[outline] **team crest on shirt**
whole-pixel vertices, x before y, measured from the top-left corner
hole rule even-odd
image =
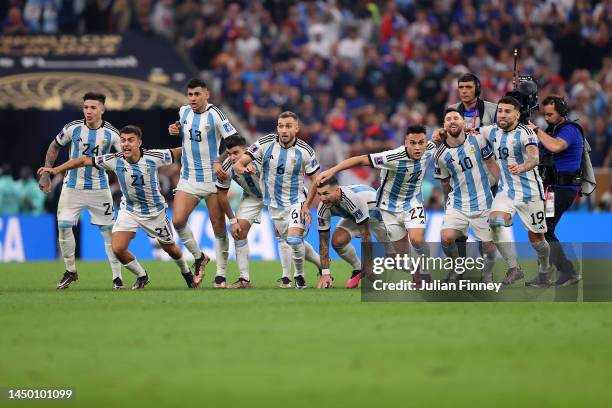
[[[226,123],[223,123],[223,128],[227,134],[235,130],[232,125],[228,122],[224,122]]]
[[[251,153],[255,153],[260,148],[255,144],[254,144],[250,146],[248,150]]]
[[[474,146],[470,146],[468,150],[469,152],[474,153],[475,153],[475,149]]]
[[[361,209],[357,210],[354,214],[355,219],[361,219],[363,217],[363,213]]]

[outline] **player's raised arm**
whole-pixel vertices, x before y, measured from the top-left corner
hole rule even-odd
[[[337,173],[344,170],[359,166],[370,166],[370,160],[368,155],[362,155],[349,158],[344,160],[335,166],[319,174],[317,181],[317,183],[323,182],[333,176]]]
[[[171,136],[180,136],[180,123],[179,121],[176,121],[168,126],[168,131]]]
[[[255,169],[251,166],[247,166],[253,161],[253,157],[249,154],[247,153],[242,156],[234,165],[234,171],[235,171],[240,174],[255,174]]]
[[[41,176],[44,174],[54,175],[62,172],[76,168],[88,166],[94,166],[94,162],[93,164],[94,157],[89,157],[83,156],[78,158],[70,160],[59,166],[55,167],[42,167],[38,169],[37,174]]]

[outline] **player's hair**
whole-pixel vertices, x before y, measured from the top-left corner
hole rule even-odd
[[[198,78],[191,78],[187,84],[187,88],[190,89],[198,87],[207,88],[207,87],[206,83],[202,80]]]
[[[102,104],[105,104],[106,98],[105,94],[94,92],[86,92],[83,97],[83,101],[88,100],[94,100],[98,101]]]
[[[246,139],[242,136],[238,134],[234,134],[234,135],[228,137],[224,139],[225,147],[226,149],[230,149],[237,146],[246,147],[247,145]]]
[[[462,113],[457,108],[453,107],[447,107],[444,112],[443,118],[444,116],[445,118],[447,114],[452,112],[456,112],[457,113],[461,116],[463,116]]]
[[[120,134],[133,134],[137,136],[138,138],[142,139],[142,131],[139,126],[133,125],[126,125],[128,126],[124,126],[120,131]]]
[[[323,181],[318,184],[318,187],[331,186],[336,186],[340,184],[335,176],[332,176],[327,179]]]
[[[408,136],[410,134],[426,134],[427,132],[425,126],[419,125],[412,125],[408,127],[406,131],[406,136]]]
[[[507,95],[503,97],[498,101],[498,105],[501,104],[509,104],[513,106],[518,110],[520,111],[520,102],[515,98],[511,96]]]
[[[542,104],[543,106],[554,105],[555,110],[560,116],[567,117],[569,113],[569,109],[565,100],[563,97],[556,95],[549,95],[543,100]]]
[[[297,114],[291,111],[285,111],[281,113],[278,118],[280,119],[287,118],[291,118],[297,121],[299,121]]]

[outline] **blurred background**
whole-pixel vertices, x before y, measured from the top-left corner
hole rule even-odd
[[[520,49],[520,73],[534,76],[539,85],[539,101],[551,93],[564,96],[569,102],[572,119],[578,119],[593,150],[591,157],[599,183],[595,194],[577,200],[572,210],[585,213],[608,212],[612,209],[611,178],[612,147],[612,51],[611,40],[612,0],[476,1],[472,0],[320,1],[122,0],[3,0],[0,5],[0,131],[0,215],[55,213],[62,176],[55,177],[53,194],[44,195],[38,190],[33,171],[43,164],[46,148],[65,123],[82,117],[80,106],[83,92],[94,89],[107,94],[107,110],[104,118],[118,128],[133,123],[143,127],[145,148],[180,146],[180,141],[167,135],[167,125],[175,120],[179,106],[184,103],[184,85],[192,75],[205,79],[212,93],[211,102],[222,107],[242,134],[250,140],[275,130],[275,117],[283,110],[296,111],[303,126],[299,136],[315,148],[323,169],[351,156],[384,150],[401,145],[407,125],[424,124],[430,133],[440,125],[444,107],[457,102],[456,79],[465,72],[477,73],[482,83],[484,100],[495,101],[512,88],[513,48]],[[340,182],[378,185],[378,175],[372,169],[362,168],[342,173]],[[430,171],[423,186],[429,210],[441,209],[442,194]],[[163,193],[170,202],[178,176],[178,165],[166,168],[160,178]],[[543,119],[536,113],[533,120],[545,129]],[[116,183],[112,184],[116,200],[119,196]],[[66,159],[66,148],[58,161]]]

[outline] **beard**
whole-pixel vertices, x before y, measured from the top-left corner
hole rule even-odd
[[[463,129],[462,129],[459,127],[458,127],[454,130],[451,128],[450,128],[446,130],[447,134],[455,138],[458,138],[461,134]]]

